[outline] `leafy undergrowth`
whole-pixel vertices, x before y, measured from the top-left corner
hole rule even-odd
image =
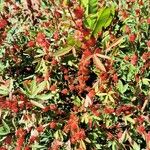
[[[133,150],[150,149],[150,109],[149,105],[150,97],[150,20],[150,5],[148,0],[83,0],[1,0],[0,3],[0,100],[0,150],[104,150]]]

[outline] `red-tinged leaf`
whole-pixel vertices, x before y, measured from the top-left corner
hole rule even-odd
[[[100,54],[96,54],[96,56],[106,59],[107,59],[111,60],[112,59],[108,56]]]
[[[32,100],[29,101],[33,104],[33,105],[43,109],[45,108],[42,104],[36,101]]]
[[[106,53],[110,51],[111,49],[112,48],[116,46],[122,42],[125,36],[124,36],[120,38],[115,41],[113,42],[115,43],[113,43],[108,47],[107,48],[105,51],[106,51]]]
[[[98,57],[94,54],[93,57],[94,64],[95,64],[97,68],[105,72],[106,72],[106,70],[104,66]]]
[[[84,107],[87,107],[92,105],[92,102],[89,96],[87,95],[86,94],[86,98],[84,102]]]

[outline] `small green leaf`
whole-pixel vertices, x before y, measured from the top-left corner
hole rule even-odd
[[[69,46],[67,47],[57,51],[53,54],[53,56],[58,57],[62,56],[68,53],[72,50],[73,47],[71,46]]]
[[[10,133],[10,129],[6,122],[3,120],[2,121],[2,126],[0,128],[0,135],[6,135]]]
[[[39,84],[37,86],[36,90],[35,90],[33,94],[32,92],[32,96],[38,95],[37,94],[42,92],[42,90],[43,92],[46,86],[46,81],[44,81]]]
[[[120,93],[123,93],[124,88],[123,84],[121,80],[120,79],[117,85],[117,87]]]
[[[47,100],[52,98],[54,96],[50,93],[46,94],[41,94],[34,97],[41,100]]]
[[[30,101],[33,105],[43,109],[45,108],[42,104],[36,101],[30,100]]]

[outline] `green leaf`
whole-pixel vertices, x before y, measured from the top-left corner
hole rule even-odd
[[[62,56],[68,53],[72,50],[73,47],[71,46],[69,46],[67,47],[57,51],[54,53],[53,52],[53,56],[58,57]]]
[[[37,86],[36,90],[35,90],[33,94],[32,92],[32,96],[36,96],[37,94],[42,92],[42,90],[43,92],[46,86],[46,81],[44,81],[39,84]]]
[[[0,12],[2,12],[4,7],[4,0],[0,0]]]
[[[96,23],[95,26],[94,30],[93,31],[94,36],[95,35],[102,30],[102,26],[103,28],[106,23],[106,20],[108,20],[110,15],[110,8],[107,8],[103,7],[103,9],[102,7],[98,13],[98,18]]]
[[[127,122],[130,122],[131,124],[135,124],[135,120],[131,118],[131,115],[126,115],[128,116],[124,116],[125,123],[127,124]]]
[[[141,80],[144,85],[150,85],[150,79],[146,78],[142,78],[142,80]]]
[[[31,93],[34,93],[37,87],[36,83],[36,79],[34,78],[35,79],[31,81],[31,86],[30,87]]]
[[[112,20],[113,15],[112,12],[112,7],[103,7],[103,9],[102,7],[98,13],[98,16],[97,21],[93,30],[93,33],[91,33],[95,36],[101,31],[104,26],[105,28],[109,26]]]
[[[9,91],[0,87],[0,95],[7,96],[9,93]]]
[[[0,135],[6,135],[10,133],[10,129],[6,122],[3,120],[2,121],[2,126],[0,128]]]
[[[120,93],[122,93],[123,89],[123,84],[120,79],[117,85],[117,87]]]
[[[42,104],[36,101],[30,100],[30,101],[33,105],[43,109],[45,108]]]
[[[104,27],[105,28],[107,28],[111,23],[113,19],[113,17],[111,15],[105,24]]]
[[[141,150],[140,145],[138,145],[134,140],[133,144],[132,148],[133,146],[133,150]]]
[[[87,13],[91,14],[95,13],[93,14],[97,13],[98,7],[98,0],[89,0],[89,6],[88,4],[89,10],[88,8],[89,12]]]
[[[85,25],[92,30],[93,30],[93,28],[96,22],[97,18],[97,14],[90,14],[90,16],[89,14],[85,20]]]
[[[112,150],[117,150],[117,146],[116,141],[113,141],[112,144]]]
[[[46,94],[41,94],[36,96],[35,98],[42,100],[47,100],[52,98],[54,96],[50,93]]]

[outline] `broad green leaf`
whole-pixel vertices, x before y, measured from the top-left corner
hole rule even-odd
[[[54,53],[53,52],[53,56],[58,57],[62,56],[68,53],[72,50],[73,47],[71,46],[69,46],[67,47],[57,51]]]
[[[107,28],[111,23],[113,19],[113,18],[114,17],[110,16],[104,26],[104,28]]]
[[[98,7],[98,0],[89,0],[89,7],[88,5],[89,9],[88,8],[89,12],[87,13],[91,14],[95,13],[93,14],[97,13]]]
[[[96,22],[97,18],[97,14],[90,14],[90,16],[89,14],[85,20],[85,25],[92,30],[93,30],[93,28]]]
[[[110,16],[111,11],[110,8],[106,8],[104,7],[103,9],[102,7],[98,13],[98,18],[94,28],[93,33],[95,35],[102,30],[102,27],[104,27],[106,23]]]

